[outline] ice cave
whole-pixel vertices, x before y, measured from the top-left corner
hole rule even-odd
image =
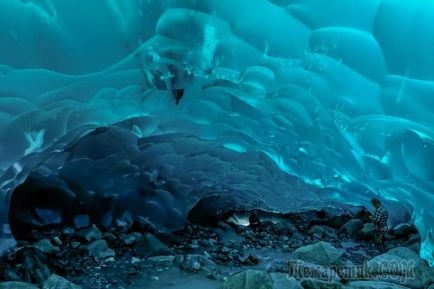
[[[260,211],[264,214],[296,216],[320,209],[331,210],[360,207],[371,208],[371,198],[379,199],[389,212],[388,227],[415,226],[420,237],[417,255],[430,268],[434,265],[434,2],[430,0],[0,0],[0,222],[7,232],[0,238],[20,244],[44,228],[73,227],[80,223],[92,224],[104,232],[118,226],[132,226],[137,220],[159,234],[168,234],[183,229],[186,223],[208,224],[217,223],[236,212]],[[431,280],[434,285],[434,271],[430,271]],[[146,288],[167,288],[153,285]]]

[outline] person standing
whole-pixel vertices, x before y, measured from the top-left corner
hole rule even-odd
[[[386,208],[382,205],[380,200],[376,198],[371,199],[371,203],[375,209],[375,211],[372,217],[372,220],[374,224],[375,231],[375,235],[374,240],[375,244],[382,246],[383,249],[385,249],[384,237],[388,229],[387,223],[389,214]]]

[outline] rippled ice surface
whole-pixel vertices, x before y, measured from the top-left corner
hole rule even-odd
[[[13,224],[40,224],[66,211],[80,212],[93,208],[92,198],[109,200],[101,216],[95,217],[108,223],[140,215],[161,229],[172,229],[182,224],[191,208],[200,200],[215,209],[262,207],[269,210],[294,211],[322,205],[343,203],[367,205],[373,195],[379,195],[393,214],[391,225],[404,221],[414,221],[424,239],[421,255],[433,263],[434,240],[433,147],[434,99],[434,2],[426,0],[328,0],[169,0],[163,1],[121,0],[68,1],[54,0],[2,0],[0,4],[0,184],[5,211],[13,199]],[[173,99],[174,89],[186,90],[178,106]],[[22,182],[32,188],[26,193],[12,193]],[[24,205],[26,197],[35,200],[31,206]]]

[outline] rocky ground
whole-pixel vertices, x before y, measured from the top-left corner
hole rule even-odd
[[[252,288],[306,288],[360,288],[427,288],[434,289],[434,272],[418,255],[420,244],[419,236],[414,227],[407,225],[396,227],[387,234],[385,248],[379,248],[373,245],[373,225],[369,221],[369,212],[363,208],[351,208],[344,211],[329,209],[287,215],[252,212],[239,213],[220,223],[205,226],[188,224],[184,230],[168,234],[159,234],[151,231],[146,226],[122,224],[108,232],[102,232],[94,225],[81,224],[80,228],[65,228],[60,232],[54,230],[50,232],[35,232],[36,242],[21,242],[2,257],[2,279],[7,282],[0,283],[0,288],[87,289],[118,288],[128,289],[149,288],[221,288],[225,289]]]

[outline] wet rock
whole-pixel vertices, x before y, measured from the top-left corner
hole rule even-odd
[[[175,256],[153,256],[155,257],[151,257],[147,258],[147,261],[151,261],[154,265],[155,266],[169,266],[173,264],[175,259]]]
[[[303,289],[300,285],[294,278],[290,277],[286,274],[278,273],[267,273],[266,271],[252,270],[249,270],[239,273],[228,278],[223,285],[223,289]]]
[[[145,232],[155,232],[155,227],[148,219],[141,216],[138,216],[134,221],[131,227],[133,231],[138,232],[144,233]]]
[[[126,245],[131,245],[135,243],[136,241],[140,239],[141,235],[140,233],[136,232],[125,236],[122,241]]]
[[[367,268],[370,273],[375,275],[376,280],[397,284],[414,288],[421,288],[424,282],[420,278],[421,273],[417,273],[425,266],[424,261],[420,259],[419,255],[409,248],[399,247],[388,251],[387,253],[377,256],[367,262]],[[404,278],[400,277],[404,276]]]
[[[24,248],[19,248],[12,258],[11,260],[13,265],[15,262],[15,266],[20,266],[21,269],[19,273],[22,281],[29,282],[43,283],[51,274],[50,269],[47,265],[48,261],[45,254],[44,254],[38,249],[31,247],[22,247]]]
[[[63,244],[62,240],[57,236],[55,236],[52,238],[52,242],[54,242],[54,244],[58,246],[62,246]]]
[[[89,242],[102,239],[102,234],[100,230],[94,225],[91,226],[91,227],[79,230],[80,231],[77,231],[75,235],[80,239]]]
[[[356,282],[351,282],[346,285],[344,289],[408,289],[408,287],[403,286],[385,282],[375,281],[354,281]]]
[[[362,229],[364,225],[361,219],[351,219],[343,225],[339,231],[340,234],[346,234],[350,236],[352,236],[354,235]]]
[[[38,286],[27,283],[21,282],[17,282],[13,281],[11,282],[0,282],[0,289],[39,289],[39,287]]]
[[[360,231],[358,235],[362,238],[368,240],[370,240],[374,238],[375,234],[375,228],[373,223],[366,223]]]
[[[89,256],[94,257],[95,260],[98,261],[104,260],[108,258],[113,257],[116,255],[113,249],[108,248],[107,242],[104,240],[97,240],[90,244],[85,247],[87,251]]]
[[[270,275],[272,279],[273,283],[273,285],[272,289],[300,289],[302,288],[297,280],[291,277],[287,274],[281,273],[271,273]]]
[[[46,254],[55,254],[60,251],[59,247],[55,246],[47,239],[43,239],[31,246],[38,249],[43,253]]]
[[[146,233],[138,240],[134,246],[134,253],[139,257],[144,258],[152,256],[155,256],[174,255],[173,251],[164,244],[158,239],[154,236],[152,234]]]
[[[327,231],[326,226],[322,225],[315,225],[311,227],[308,232],[310,234],[317,234],[321,235]]]
[[[313,225],[308,232],[310,234],[319,239],[325,237],[331,239],[336,239],[337,237],[337,236],[334,229],[329,227],[325,225]]]
[[[409,238],[413,233],[417,232],[415,228],[412,226],[408,224],[400,224],[392,230],[392,233],[395,237],[400,238]]]
[[[142,260],[142,259],[136,257],[132,257],[130,263],[133,265],[137,264],[143,261]]]
[[[406,260],[411,260],[415,262],[415,266],[419,267],[420,266],[425,262],[420,257],[418,253],[411,249],[406,247],[396,247],[398,248],[394,248],[388,251],[387,254],[394,255]]]
[[[391,261],[398,264],[401,266],[405,266],[413,264],[414,267],[419,267],[423,261],[420,259],[419,255],[412,250],[408,248],[404,247],[398,247],[388,251],[387,253],[377,256],[370,260],[367,264],[373,273],[381,273],[380,270],[384,272],[384,270],[396,270],[397,268],[392,268],[387,269],[386,265],[389,265]]]
[[[1,271],[0,280],[15,281],[21,281],[21,280],[18,276],[16,271],[12,269],[9,265],[2,263],[1,264]]]
[[[77,215],[73,217],[75,228],[80,229],[84,228],[89,226],[89,216],[87,215]]]
[[[322,241],[315,244],[302,247],[298,248],[294,253],[295,257],[304,261],[316,263],[321,265],[325,265],[336,264],[339,260],[343,253],[343,251],[337,249],[330,244]]]
[[[209,259],[202,255],[186,255],[181,265],[181,268],[188,272],[196,272],[201,271],[209,273],[217,272],[218,270],[217,264],[213,261]]]
[[[301,281],[301,285],[302,285],[304,289],[342,289],[343,287],[344,286],[340,283],[335,281],[328,281],[310,278]]]
[[[274,226],[277,231],[282,234],[284,234],[289,237],[291,237],[294,233],[298,232],[297,227],[296,229],[295,225],[288,221],[279,221],[281,222],[277,222]]]
[[[238,256],[238,260],[244,265],[257,265],[259,263],[259,259],[258,256],[252,253],[248,253],[250,254],[246,254]]]
[[[70,236],[74,234],[75,233],[75,229],[74,229],[70,227],[67,226],[62,229],[62,234],[66,236]]]
[[[75,249],[81,246],[81,243],[77,241],[72,241],[70,244],[71,248]]]
[[[44,284],[43,283],[42,289],[81,289],[81,286],[75,284],[69,281],[62,277],[55,274],[52,274],[47,280]]]
[[[420,252],[420,235],[418,234],[414,234],[410,235],[407,241],[401,244],[403,246],[408,247],[412,247],[412,249],[418,252]]]

